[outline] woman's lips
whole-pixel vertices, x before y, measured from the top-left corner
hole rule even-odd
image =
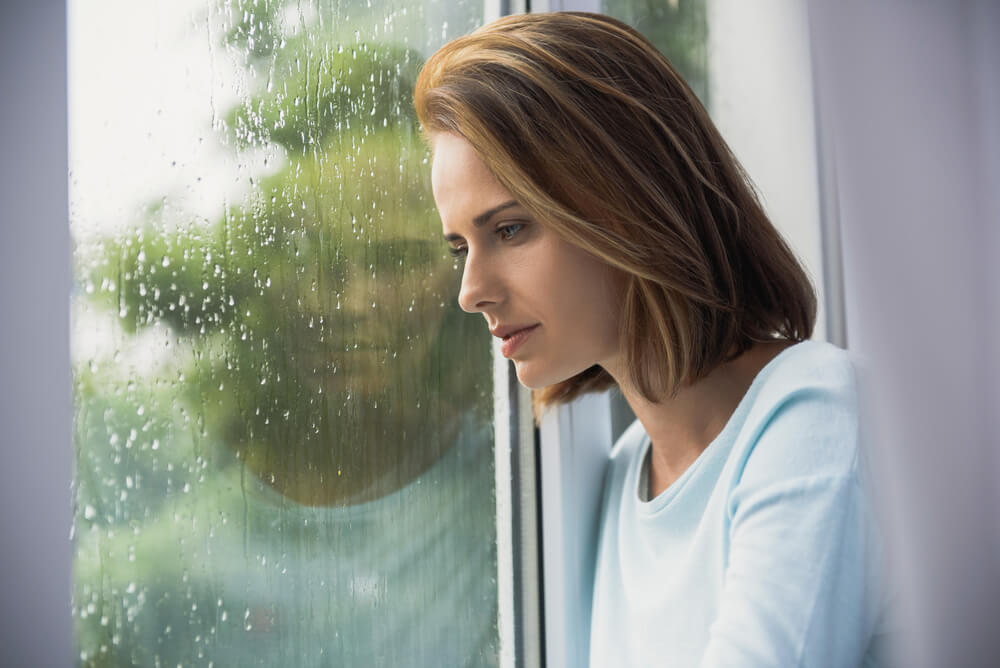
[[[500,349],[503,356],[509,359],[539,325],[537,324],[516,331],[503,338]]]

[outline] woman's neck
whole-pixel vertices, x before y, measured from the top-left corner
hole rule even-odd
[[[651,450],[649,475],[651,498],[660,494],[682,475],[723,429],[760,370],[791,343],[782,341],[755,345],[738,357],[718,366],[702,379],[681,388],[674,397],[654,402],[644,398],[632,386],[618,382],[623,394],[651,440]]]

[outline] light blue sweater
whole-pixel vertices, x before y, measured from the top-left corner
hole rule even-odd
[[[829,344],[807,341],[786,349],[761,370],[722,431],[684,474],[660,495],[648,502],[641,499],[639,484],[650,441],[637,420],[612,450],[604,491],[591,630],[591,666],[595,668],[648,668],[656,666],[742,668],[844,667],[880,665],[875,640],[881,629],[884,592],[876,572],[882,559],[859,450],[857,398],[852,368],[845,352]]]

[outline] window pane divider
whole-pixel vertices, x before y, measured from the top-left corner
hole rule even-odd
[[[500,665],[506,668],[535,668],[542,665],[543,641],[539,526],[538,517],[539,506],[536,439],[532,413],[530,392],[519,383],[511,363],[500,354],[498,338],[493,343],[494,374],[495,456],[497,523],[497,549],[500,655]]]

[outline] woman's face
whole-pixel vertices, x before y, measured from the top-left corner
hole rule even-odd
[[[482,313],[492,334],[502,339],[501,352],[514,361],[519,381],[531,388],[539,388],[563,381],[598,363],[613,373],[619,354],[619,327],[620,305],[611,266],[564,240],[542,222],[533,219],[488,169],[468,141],[455,133],[438,133],[433,138],[432,186],[446,239],[465,264],[458,304],[466,311]]]

